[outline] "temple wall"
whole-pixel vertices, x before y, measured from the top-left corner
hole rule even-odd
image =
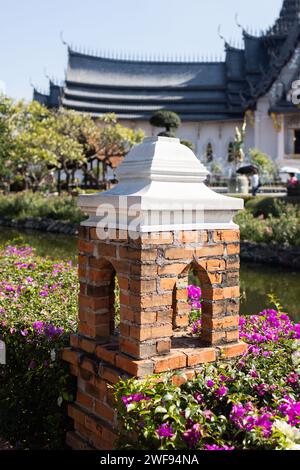
[[[242,121],[235,121],[231,122],[183,122],[176,136],[183,140],[189,140],[195,145],[195,152],[197,156],[202,162],[206,163],[206,150],[208,143],[212,144],[214,155],[214,163],[218,164],[227,173],[230,166],[227,161],[228,155],[228,144],[234,140],[235,132],[235,128],[243,125]],[[119,120],[124,125],[134,129],[141,128],[145,133],[147,137],[154,136],[160,132],[160,129],[155,128],[146,121],[139,121]]]
[[[274,123],[272,119],[269,114],[269,110],[270,106],[269,98],[267,96],[258,100],[257,104],[257,108],[255,112],[254,142],[254,147],[269,155],[275,162],[278,157],[278,133],[275,128]]]

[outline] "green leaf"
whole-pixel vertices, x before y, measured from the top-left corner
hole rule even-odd
[[[156,407],[154,413],[157,414],[163,413],[167,413],[167,409],[161,406],[157,406],[159,407]]]

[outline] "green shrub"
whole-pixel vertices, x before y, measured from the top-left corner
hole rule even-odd
[[[269,199],[266,199],[261,202],[261,205],[256,205],[255,209],[247,204],[246,209],[237,214],[235,218],[236,223],[240,226],[241,236],[241,240],[258,243],[270,243],[288,246],[300,246],[300,226],[299,207],[288,204],[285,204],[281,201],[274,202],[271,204]]]
[[[10,195],[0,195],[0,218],[16,219],[21,220],[30,217],[37,217],[68,221],[71,223],[78,223],[85,218],[77,206],[77,199],[67,195],[59,196],[47,196],[40,193],[25,192]]]
[[[198,370],[195,378],[188,380],[184,373],[177,374],[179,380],[175,382],[176,374],[156,376],[141,380],[134,379],[121,381],[116,384],[116,398],[120,421],[120,447],[125,449],[164,450],[174,449],[179,450],[268,450],[299,449],[300,441],[300,390],[299,385],[300,343],[300,325],[295,325],[280,311],[268,310],[254,316],[240,319],[240,337],[248,342],[250,348],[242,357],[229,362],[218,362],[203,366]]]
[[[175,113],[171,111],[165,110],[159,110],[151,117],[149,122],[152,126],[165,128],[165,131],[158,135],[170,137],[175,137],[175,133],[176,129],[178,129],[181,124],[181,120],[179,116]]]
[[[263,243],[268,241],[270,233],[269,233],[265,222],[262,220],[254,217],[253,214],[246,210],[239,213],[235,218],[235,222],[239,225],[240,229],[241,241],[249,241],[257,243]]]
[[[268,217],[270,214],[278,218],[285,210],[287,203],[286,199],[281,198],[263,197],[255,197],[247,201],[245,205],[246,209],[250,211],[256,217],[261,216]]]
[[[286,211],[281,213],[279,217],[270,216],[267,220],[267,223],[271,230],[272,236],[272,241],[280,245],[289,245],[300,246],[300,222],[299,211],[295,207],[291,206],[287,206]]]
[[[77,329],[77,302],[78,284],[76,270],[68,263],[56,263],[46,258],[38,258],[30,248],[20,248],[8,247],[0,252],[0,338],[5,342],[7,352],[6,365],[0,365],[0,435],[8,439],[20,448],[63,448],[66,430],[70,425],[66,411],[67,403],[72,400],[75,389],[75,381],[70,374],[68,365],[61,360],[61,349],[69,344],[69,334]]]
[[[260,172],[260,173],[264,173],[268,175],[269,177],[273,176],[276,172],[276,167],[273,161],[269,156],[258,149],[253,148],[249,150],[249,154],[251,163],[259,168]]]
[[[189,140],[181,140],[181,144],[184,145],[194,152],[195,152],[195,146],[193,142]]]

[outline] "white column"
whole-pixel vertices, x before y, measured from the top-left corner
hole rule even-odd
[[[281,117],[282,121],[281,130],[278,132],[277,137],[277,160],[279,161],[284,160],[285,156],[285,123],[284,116]]]
[[[254,129],[254,147],[258,149],[260,148],[261,140],[261,134],[260,136],[261,128],[261,124],[262,126],[261,119],[261,115],[260,111],[256,110],[254,114],[255,118]]]

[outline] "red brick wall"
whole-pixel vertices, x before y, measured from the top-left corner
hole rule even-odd
[[[76,404],[70,407],[70,415],[75,421],[75,433],[69,435],[69,444],[75,448],[85,446],[87,441],[91,447],[110,449],[112,440],[108,432],[115,434],[116,420],[111,394],[105,385],[115,382],[122,373],[141,377],[148,374],[164,372],[168,370],[185,369],[192,372],[198,364],[214,361],[217,356],[230,357],[241,354],[246,346],[238,344],[239,286],[239,232],[228,230],[171,232],[151,235],[144,234],[137,240],[132,239],[122,232],[122,240],[116,236],[106,241],[100,241],[94,228],[81,227],[79,243],[79,277],[80,283],[78,335],[73,335],[70,349],[65,351],[65,359],[71,363],[71,370],[78,378],[78,392]],[[203,291],[203,338],[185,338],[184,332],[188,325],[189,308],[187,298],[188,273],[191,267],[197,272]],[[121,319],[119,337],[114,336],[114,282],[116,274],[120,289]],[[182,338],[171,339],[176,331],[177,337],[180,330]]]

